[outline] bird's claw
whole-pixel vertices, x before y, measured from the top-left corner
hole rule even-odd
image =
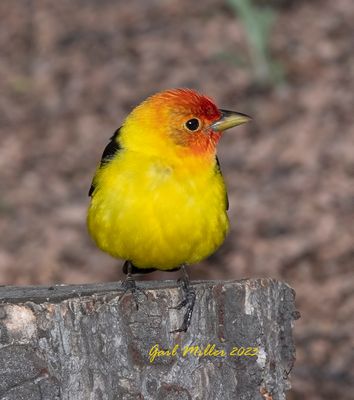
[[[122,284],[124,291],[122,295],[119,299],[120,302],[124,296],[129,292],[131,292],[133,298],[135,303],[136,309],[137,311],[139,308],[139,298],[138,294],[139,292],[144,294],[147,299],[147,296],[145,292],[140,288],[136,286],[136,283],[134,279],[130,276],[127,277],[127,278]]]
[[[179,279],[178,282],[182,288],[185,295],[185,297],[180,303],[173,307],[169,308],[179,310],[185,306],[186,306],[186,310],[183,318],[183,322],[180,328],[170,331],[170,333],[185,332],[187,331],[190,325],[196,298],[196,294],[195,289],[190,286],[188,276],[185,274],[184,278]]]

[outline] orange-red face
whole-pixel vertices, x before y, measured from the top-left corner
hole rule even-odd
[[[149,150],[151,152],[162,152],[166,149],[175,149],[179,152],[206,155],[215,154],[217,144],[224,130],[247,122],[250,118],[243,114],[219,109],[212,100],[190,89],[173,89],[158,93],[150,97],[133,110],[124,123],[126,130],[121,139],[126,147]]]
[[[211,152],[215,152],[216,145],[221,136],[221,132],[217,132],[212,129],[211,125],[220,119],[222,113],[209,98],[189,89],[175,89],[156,94],[150,98],[159,111],[162,120],[167,121],[168,133],[176,145],[185,147],[196,153]]]

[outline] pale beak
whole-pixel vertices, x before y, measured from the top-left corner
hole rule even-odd
[[[209,126],[212,130],[217,132],[226,130],[233,127],[243,124],[250,121],[251,117],[245,114],[237,112],[225,110],[220,109],[221,115],[220,119]]]

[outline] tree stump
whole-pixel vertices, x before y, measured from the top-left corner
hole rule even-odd
[[[135,399],[168,400],[207,399],[278,400],[285,399],[285,393],[290,387],[288,376],[295,359],[292,332],[293,321],[299,316],[294,304],[294,291],[284,283],[269,279],[253,279],[238,281],[192,281],[197,297],[190,327],[186,333],[170,333],[181,325],[184,310],[170,309],[181,300],[182,293],[175,281],[137,282],[147,295],[140,294],[138,310],[130,294],[123,295],[121,282],[90,285],[61,285],[50,287],[0,287],[0,400],[52,400],[56,399],[75,400],[131,400]]]

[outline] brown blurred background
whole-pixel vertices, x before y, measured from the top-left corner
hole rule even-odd
[[[297,361],[292,374],[293,389],[288,399],[353,399],[354,383],[354,273],[354,4],[352,0],[294,1],[209,0],[197,2],[182,0],[157,1],[67,0],[20,1],[2,0],[0,4],[0,90],[0,284],[34,284],[99,282],[121,279],[120,263],[98,250],[87,235],[84,217],[89,200],[87,193],[95,167],[110,136],[133,106],[154,92],[173,87],[195,88],[214,98],[219,106],[251,114],[255,121],[225,135],[219,147],[219,156],[229,192],[231,231],[225,244],[212,258],[191,270],[193,278],[214,279],[235,279],[247,277],[273,277],[287,282],[297,291],[297,306],[303,316],[295,325]],[[154,273],[150,279],[171,279],[173,275]]]

